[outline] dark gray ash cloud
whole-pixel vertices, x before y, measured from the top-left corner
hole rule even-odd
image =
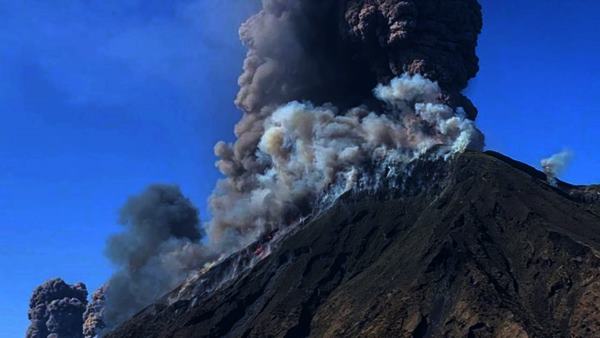
[[[46,282],[36,288],[33,293],[30,302],[28,316],[31,322],[26,334],[27,338],[65,337],[74,338],[82,338],[82,332],[83,314],[86,308],[87,302],[87,288],[83,283],[79,283],[72,285],[67,284],[61,279],[54,279]]]
[[[131,197],[121,209],[120,220],[124,231],[109,239],[106,250],[107,257],[119,268],[107,283],[104,315],[106,323],[110,326],[117,324],[150,303],[182,281],[189,271],[201,267],[208,255],[200,243],[202,232],[199,227],[199,213],[190,200],[183,195],[177,186],[156,184],[149,187],[139,195]]]

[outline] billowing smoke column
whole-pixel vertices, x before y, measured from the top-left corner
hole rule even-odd
[[[262,232],[288,224],[311,211],[318,202],[319,197],[340,187],[351,188],[367,164],[392,165],[412,161],[433,145],[444,144],[456,151],[483,146],[483,138],[473,125],[477,110],[460,92],[479,69],[475,48],[481,27],[481,9],[476,0],[444,2],[429,0],[400,1],[396,0],[304,0],[263,0],[263,11],[246,21],[240,30],[241,38],[249,49],[239,83],[241,87],[236,102],[245,114],[235,128],[237,140],[234,144],[219,143],[215,148],[219,168],[226,178],[219,183],[211,199],[213,218],[208,227],[212,243],[224,251],[244,246]]]
[[[199,243],[202,233],[200,229],[198,212],[189,199],[183,196],[178,187],[167,185],[152,185],[141,194],[130,198],[120,212],[120,221],[125,231],[109,239],[107,247],[107,255],[119,268],[108,282],[105,295],[104,321],[113,325],[119,323],[150,303],[185,279],[189,271],[200,268],[207,258],[205,250]]]
[[[73,285],[69,285],[60,279],[54,279],[46,282],[35,289],[31,298],[29,311],[28,315],[31,322],[26,334],[26,338],[41,338],[52,337],[59,338],[63,337],[76,338],[82,337],[82,330],[83,314],[86,308],[87,300],[87,290],[85,285],[81,283]]]
[[[557,177],[565,170],[569,163],[572,157],[572,151],[564,150],[560,152],[553,155],[548,158],[542,160],[541,163],[542,168],[547,177],[548,183],[553,186],[557,186]]]

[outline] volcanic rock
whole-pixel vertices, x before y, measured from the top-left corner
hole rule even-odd
[[[303,224],[270,248],[270,253],[256,263],[253,268],[239,273],[208,292],[185,285],[192,292],[182,293],[181,287],[126,322],[106,337],[322,337],[345,336],[378,337],[600,337],[600,313],[597,305],[600,300],[600,206],[594,199],[580,198],[595,188],[575,187],[562,182],[556,187],[547,184],[544,173],[496,153],[467,152],[448,162],[423,162],[402,189],[374,194],[351,194],[341,197],[333,207]],[[240,257],[223,262],[195,280],[197,285],[234,265]]]

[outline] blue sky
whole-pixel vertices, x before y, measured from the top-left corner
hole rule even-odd
[[[475,103],[480,111],[479,126],[486,134],[488,147],[537,167],[541,158],[565,148],[571,149],[574,154],[573,161],[563,176],[565,180],[574,183],[600,183],[600,107],[596,102],[600,96],[600,39],[595,32],[600,25],[600,16],[595,14],[600,8],[600,2],[592,0],[564,1],[552,0],[506,1],[483,0],[484,16],[484,32],[480,40],[479,55],[481,59],[481,71],[477,78],[471,81],[467,94]]]
[[[0,0],[0,15],[4,29],[0,30],[0,191],[0,337],[21,337],[27,325],[26,310],[32,289],[46,279],[60,276],[69,282],[84,281],[93,290],[109,276],[111,268],[102,255],[106,237],[117,230],[115,215],[127,197],[153,182],[178,183],[205,215],[206,199],[218,177],[212,151],[215,141],[233,139],[233,125],[240,116],[233,104],[244,51],[237,39],[237,25],[254,10],[255,3],[247,0],[179,0],[175,1],[141,0],[64,0],[58,5],[42,0]],[[567,147],[576,155],[564,178],[573,183],[600,182],[600,152],[596,151],[600,118],[597,100],[600,93],[600,40],[597,35],[600,5],[596,0],[565,1],[549,0],[484,0],[485,29],[480,41],[481,72],[466,91],[480,109],[479,126],[486,134],[489,147],[536,166],[541,158]]]

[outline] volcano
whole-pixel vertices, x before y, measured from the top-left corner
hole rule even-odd
[[[600,188],[573,186],[560,181],[556,187],[547,183],[545,173],[494,152],[465,152],[448,161],[421,162],[402,188],[370,193],[344,195],[329,209],[312,217],[284,236],[271,235],[197,276],[125,322],[106,337],[319,337],[349,336],[374,337],[600,337]],[[255,261],[245,272],[237,267]]]
[[[123,232],[109,239],[108,257],[118,269],[85,308],[87,290],[67,307],[53,306],[75,297],[52,291],[55,284],[66,290],[85,288],[58,280],[41,286],[32,296],[30,338],[63,332],[58,318],[71,319],[68,332],[79,332],[82,312],[85,337],[239,337],[600,337],[600,186],[574,186],[555,179],[562,166],[555,155],[543,165],[547,174],[495,152],[483,152],[485,137],[476,125],[477,107],[462,93],[479,68],[476,46],[483,25],[481,7],[477,0],[262,0],[262,9],[241,25],[240,37],[247,50],[235,102],[243,114],[235,129],[236,141],[216,143],[217,167],[222,175],[208,201],[211,218],[201,228],[197,210],[176,186],[152,185],[138,197],[130,198],[119,214]]]

